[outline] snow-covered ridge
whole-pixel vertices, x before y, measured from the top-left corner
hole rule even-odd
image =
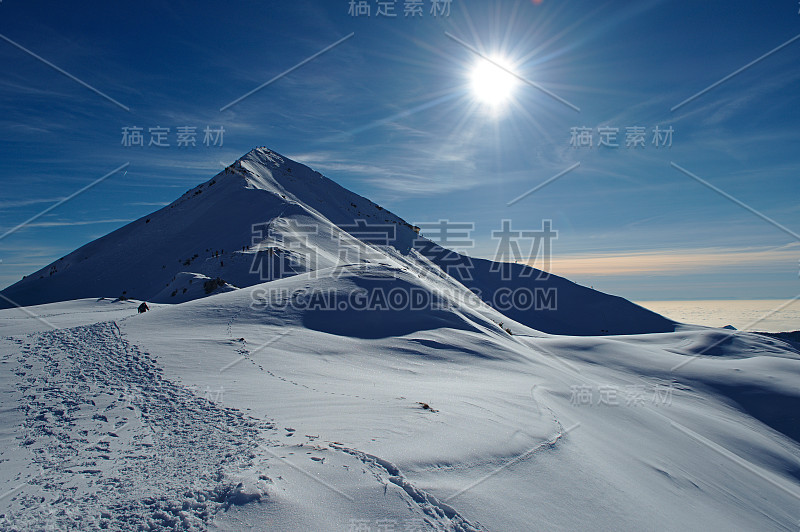
[[[199,289],[194,279],[213,279],[226,289],[244,288],[283,277],[345,265],[350,262],[398,264],[430,271],[435,269],[518,322],[550,333],[590,335],[673,331],[674,323],[623,299],[582,287],[557,276],[539,280],[538,271],[523,265],[507,265],[512,275],[505,279],[490,261],[466,257],[442,248],[420,236],[418,228],[375,203],[344,188],[310,168],[262,147],[252,150],[211,179],[191,189],[169,205],[84,246],[2,291],[3,296],[22,306],[92,297],[129,298],[162,303],[179,303],[218,292]],[[499,304],[500,297],[512,291],[528,291],[533,302],[529,308]],[[469,265],[468,269],[449,269],[453,257]],[[385,232],[384,242],[376,243],[371,234]],[[14,306],[2,299],[0,308]]]

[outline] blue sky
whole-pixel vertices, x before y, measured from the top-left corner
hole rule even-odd
[[[552,270],[585,285],[633,299],[743,299],[792,298],[800,292],[800,194],[798,127],[800,120],[800,40],[791,43],[677,109],[670,109],[800,34],[798,2],[694,1],[589,2],[452,0],[449,15],[431,15],[431,0],[423,0],[423,16],[404,17],[405,0],[397,0],[394,18],[377,15],[378,2],[370,0],[371,16],[350,16],[348,0],[273,2],[50,2],[2,0],[0,8],[0,186],[0,235],[127,162],[128,167],[0,240],[0,288],[10,284],[76,248],[166,204],[256,146],[263,145],[305,163],[412,222],[446,220],[474,223],[472,255],[491,258],[496,250],[490,234],[509,218],[518,229],[539,229],[546,218],[560,234],[553,247]],[[510,101],[498,110],[477,101],[469,78],[479,58],[448,34],[492,57],[501,58],[519,76]],[[352,38],[225,110],[219,109],[352,32]],[[122,128],[143,127],[145,147],[122,145]],[[571,147],[571,130],[591,127],[593,147]],[[149,146],[148,128],[169,127],[168,147]],[[178,127],[196,127],[196,147],[177,146]],[[625,147],[628,127],[645,127],[645,146]],[[204,128],[225,128],[222,146],[203,145]],[[577,163],[579,167],[508,207],[510,201]],[[617,147],[597,146],[601,127],[617,128]],[[653,128],[673,129],[671,146],[652,145]],[[101,96],[19,48],[14,42],[97,90]],[[676,169],[672,162],[746,205],[750,210]]]

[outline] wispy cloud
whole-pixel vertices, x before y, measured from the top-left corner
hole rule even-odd
[[[26,228],[49,227],[59,227],[78,226],[111,223],[127,223],[133,221],[133,219],[101,219],[99,220],[81,220],[41,222],[30,223],[25,226]]]
[[[393,192],[402,192],[406,195],[426,195],[447,192],[454,190],[468,188],[482,183],[481,181],[464,176],[459,181],[443,181],[433,178],[441,173],[436,167],[435,163],[415,166],[416,172],[410,172],[408,165],[389,157],[385,159],[385,164],[378,165],[354,161],[342,158],[331,152],[310,152],[287,156],[292,159],[307,165],[321,172],[333,172],[349,174],[355,179],[367,182],[372,185]],[[453,163],[451,158],[442,162]]]
[[[63,197],[57,197],[55,198],[36,198],[16,200],[6,200],[0,201],[0,208],[4,209],[27,206],[44,203],[54,203],[60,201],[64,199]]]
[[[552,259],[550,269],[551,273],[568,277],[581,275],[606,276],[641,274],[679,275],[692,273],[717,272],[723,269],[742,267],[769,269],[775,266],[796,265],[800,252],[800,242],[776,248],[708,248],[657,250],[637,252],[605,253],[596,253],[556,257]],[[542,267],[540,262],[531,264],[536,267]]]
[[[170,202],[131,202],[133,203],[128,203],[128,205],[133,206],[164,206],[169,205]]]

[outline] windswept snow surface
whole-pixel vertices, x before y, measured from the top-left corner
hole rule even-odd
[[[3,485],[0,506],[3,529],[307,530],[569,530],[588,527],[611,530],[793,530],[800,518],[800,449],[798,427],[800,355],[779,341],[749,333],[685,326],[673,333],[603,337],[550,336],[507,320],[512,336],[495,324],[500,315],[488,307],[476,309],[448,300],[434,309],[376,317],[303,304],[266,306],[260,303],[268,286],[298,294],[311,285],[347,294],[355,284],[372,292],[378,283],[402,283],[445,293],[440,280],[383,265],[331,277],[305,274],[176,305],[156,305],[148,314],[136,315],[136,301],[84,300],[0,311]]]
[[[0,530],[441,530],[797,530],[800,517],[800,353],[781,340],[752,333],[677,324],[623,300],[553,277],[533,281],[522,266],[505,287],[492,276],[492,262],[476,263],[472,280],[447,269],[440,248],[415,248],[416,233],[405,222],[270,151],[259,149],[176,203],[70,254],[62,261],[2,293],[35,306],[0,309]],[[490,306],[493,291],[510,287],[558,288],[557,310],[524,312]],[[390,244],[377,244],[350,223],[372,214],[398,229]],[[146,294],[152,310],[138,315],[139,295]],[[257,220],[265,222],[262,237],[248,242]]]

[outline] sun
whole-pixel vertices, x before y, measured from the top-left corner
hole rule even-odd
[[[494,107],[498,107],[508,102],[511,98],[518,81],[517,77],[512,74],[513,71],[507,61],[501,58],[492,57],[490,61],[481,57],[473,68],[471,74],[471,85],[474,98],[481,103]]]

